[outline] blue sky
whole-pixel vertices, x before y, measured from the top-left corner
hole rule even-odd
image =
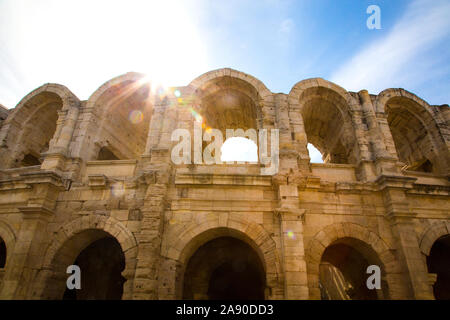
[[[129,71],[143,72],[169,85],[184,85],[204,72],[221,67],[230,67],[254,75],[265,83],[271,91],[288,93],[295,83],[305,78],[321,77],[335,82],[348,90],[357,91],[364,88],[375,94],[388,87],[401,87],[413,92],[433,105],[450,103],[450,1],[443,0],[379,1],[336,0],[280,1],[269,0],[185,1],[126,1],[0,0],[0,103],[9,108],[14,107],[24,95],[44,83],[53,82],[64,84],[81,99],[85,99],[103,83],[113,77]],[[367,15],[366,8],[373,3],[381,8],[381,30],[369,30],[366,26]]]

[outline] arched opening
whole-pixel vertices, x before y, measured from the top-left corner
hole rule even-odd
[[[86,152],[86,155],[89,160],[115,160],[136,159],[140,157],[144,152],[147,140],[150,120],[152,115],[152,100],[150,83],[138,79],[134,79],[121,82],[111,86],[99,95],[93,103],[96,114],[98,118],[96,125],[92,125],[88,130],[87,136],[93,136],[93,146],[81,151],[82,153]]]
[[[188,261],[185,271],[184,276],[183,299],[238,300],[263,300],[265,297],[265,273],[263,265],[257,252],[249,245],[244,241],[231,237],[220,237],[209,241],[198,248]]]
[[[61,99],[57,94],[48,92],[43,92],[33,97],[23,105],[22,109],[20,110],[21,114],[17,116],[16,121],[21,121],[21,127],[16,129],[13,125],[10,129],[9,135],[14,135],[18,137],[12,149],[13,161],[13,167],[19,167],[41,165],[41,154],[49,150],[49,146],[55,134],[58,117],[58,111],[62,109],[63,103]]]
[[[6,245],[3,239],[0,236],[0,268],[4,268],[6,264],[7,252]]]
[[[439,167],[438,146],[435,140],[439,140],[439,133],[435,138],[431,133],[429,127],[433,128],[434,121],[416,102],[404,97],[393,97],[386,102],[385,110],[389,127],[391,132],[395,147],[399,160],[405,163],[408,170],[435,173],[439,171]],[[426,119],[421,119],[422,115]]]
[[[114,300],[121,299],[123,291],[123,285],[126,280],[121,274],[125,267],[125,257],[119,242],[109,234],[103,231],[94,229],[90,229],[81,232],[69,239],[59,250],[53,261],[52,274],[47,280],[46,286],[44,292],[44,299],[90,300]],[[70,265],[76,265],[80,267],[81,275],[81,289],[68,289],[66,284],[67,278],[72,275],[65,272]]]
[[[119,158],[110,150],[106,147],[102,147],[99,151],[97,158],[97,160],[119,160]]]
[[[357,158],[356,151],[356,141],[351,123],[351,119],[345,99],[337,93],[330,89],[322,87],[315,87],[304,90],[300,98],[300,102],[302,106],[301,111],[308,143],[313,145],[320,152],[324,163],[348,164],[354,164]]]
[[[41,163],[38,156],[34,155],[33,155],[29,153],[24,156],[21,163],[21,166],[25,167],[26,166],[31,166],[40,165]]]
[[[323,156],[321,153],[313,144],[309,143],[308,142],[307,147],[311,163],[323,163]]]
[[[257,139],[258,131],[261,127],[260,123],[262,119],[261,111],[258,103],[262,99],[256,89],[249,83],[240,79],[226,76],[210,80],[200,88],[196,89],[196,106],[193,112],[196,116],[196,121],[201,120],[204,133],[211,129],[221,130],[223,141],[236,137],[248,138],[257,144]],[[203,141],[203,149],[210,143]],[[235,158],[240,158],[238,154]]]
[[[427,259],[428,272],[436,275],[436,281],[433,286],[433,292],[436,300],[450,300],[450,235],[445,235],[437,240],[433,245],[431,249],[430,254]]]
[[[232,161],[258,163],[258,149],[256,144],[252,140],[240,137],[233,137],[226,140],[223,145],[221,149],[221,161],[224,162],[234,162]]]
[[[370,300],[383,299],[387,297],[387,284],[383,277],[384,273],[383,267],[376,254],[371,247],[359,240],[352,238],[344,238],[336,241],[326,248],[322,256],[319,268],[319,282],[321,297],[325,300]],[[380,267],[381,271],[381,289],[369,289],[367,286],[367,280],[370,275],[366,272],[369,265],[376,265]]]

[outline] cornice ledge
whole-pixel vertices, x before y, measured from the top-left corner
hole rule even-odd
[[[375,182],[379,187],[380,190],[387,188],[410,189],[412,189],[415,181],[417,181],[417,178],[401,176],[380,175],[375,181]]]

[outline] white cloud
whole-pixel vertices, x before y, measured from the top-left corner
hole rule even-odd
[[[359,52],[344,64],[331,76],[331,80],[350,90],[358,91],[364,88],[372,92],[378,92],[387,88],[406,85],[410,87],[415,86],[441,73],[441,63],[445,63],[439,55],[439,51],[435,46],[450,35],[450,2],[446,0],[436,0],[432,1],[416,0],[409,5],[405,13],[393,27],[386,37],[374,42]],[[381,8],[381,15],[383,20],[383,8]],[[380,32],[376,30],[372,32]]]
[[[294,24],[293,20],[288,18],[288,19],[283,20],[280,26],[279,31],[283,33],[288,33],[294,28]]]

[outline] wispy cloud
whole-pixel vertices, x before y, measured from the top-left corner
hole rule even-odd
[[[446,45],[441,43],[450,35],[450,2],[446,0],[427,1],[423,0],[415,0],[408,7],[404,14],[394,26],[387,36],[375,41],[348,60],[332,75],[330,80],[340,84],[350,90],[358,91],[364,88],[375,93],[387,88],[405,85],[412,87],[418,86],[435,76],[442,76],[442,66],[447,63],[441,54]]]
[[[288,18],[288,19],[283,20],[280,26],[279,31],[283,33],[289,33],[292,29],[294,27],[294,23],[292,19]]]

